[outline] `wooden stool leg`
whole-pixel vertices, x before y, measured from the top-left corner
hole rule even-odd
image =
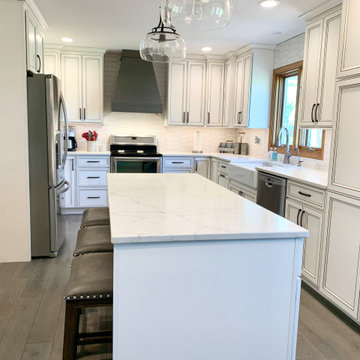
[[[66,303],[65,322],[64,335],[63,358],[63,360],[76,360],[77,344],[78,331],[79,319],[79,312],[76,301],[70,301]]]

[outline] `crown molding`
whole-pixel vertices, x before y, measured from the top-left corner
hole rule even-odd
[[[336,7],[337,7],[341,8],[343,0],[328,0],[315,8],[299,16],[299,18],[304,20],[304,21],[308,22],[318,16]],[[338,9],[333,9],[336,10]]]
[[[48,24],[47,24],[45,19],[38,8],[34,0],[19,0],[25,3],[25,7],[26,5],[31,12],[32,12],[39,24],[43,29],[44,30],[48,28]]]

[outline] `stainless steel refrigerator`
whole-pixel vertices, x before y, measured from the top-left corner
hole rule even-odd
[[[70,185],[64,178],[64,170],[67,154],[68,121],[65,104],[61,91],[60,81],[53,75],[35,74],[28,72],[27,77],[28,111],[29,157],[30,191],[31,237],[31,249],[32,257],[52,257],[56,256],[65,239],[66,233],[66,224],[64,216],[60,214],[59,207],[60,195],[68,190]]]

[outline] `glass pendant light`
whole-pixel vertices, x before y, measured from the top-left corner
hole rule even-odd
[[[169,6],[169,0],[167,0],[164,10],[164,21],[163,21],[160,7],[160,20],[158,25],[151,30],[140,43],[140,55],[143,60],[151,62],[169,63],[176,61],[183,61],[186,57],[186,45],[184,39],[177,33],[175,28],[171,23],[171,10]]]
[[[176,25],[180,27],[184,25],[187,26],[191,26],[191,30],[214,30],[226,27],[230,23],[232,8],[231,0],[171,0],[170,5],[172,9],[173,20]]]

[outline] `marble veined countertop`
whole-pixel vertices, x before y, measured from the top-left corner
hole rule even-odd
[[[186,241],[219,240],[264,239],[299,238],[308,237],[308,231],[269,211],[241,197],[197,174],[108,174],[108,190],[112,243],[117,244]]]

